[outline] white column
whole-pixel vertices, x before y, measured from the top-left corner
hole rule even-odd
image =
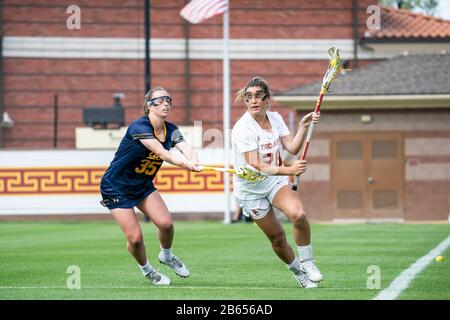
[[[230,168],[230,137],[229,133],[230,119],[230,101],[229,97],[230,93],[230,73],[229,50],[229,9],[223,15],[223,123],[224,145],[225,164],[225,168]],[[224,221],[227,224],[231,222],[230,199],[230,173],[224,173],[225,204]]]

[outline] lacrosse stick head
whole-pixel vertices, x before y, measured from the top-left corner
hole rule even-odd
[[[267,179],[267,175],[264,174],[247,165],[248,166],[239,166],[236,170],[236,175],[241,178],[251,182],[259,182],[264,180]]]
[[[340,70],[342,66],[342,62],[339,49],[335,47],[331,47],[328,51],[328,53],[330,61],[328,68],[323,79],[322,86],[323,89],[327,91],[329,90],[331,83],[336,76],[338,71]]]

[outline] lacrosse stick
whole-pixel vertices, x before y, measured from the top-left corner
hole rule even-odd
[[[317,113],[320,111],[320,107],[325,93],[329,90],[331,83],[336,76],[341,67],[341,60],[340,56],[339,51],[336,47],[331,47],[328,51],[330,62],[327,70],[324,76],[320,93],[319,97],[316,103],[314,112]],[[301,157],[301,160],[305,160],[310,143],[312,135],[314,128],[314,124],[312,121],[308,130],[306,139]],[[297,190],[298,185],[300,181],[300,175],[297,175],[291,190]]]
[[[257,182],[265,180],[267,176],[247,166],[243,166],[239,167],[238,168],[237,170],[224,168],[199,165],[198,167],[204,171],[226,172],[233,174],[243,179],[247,180],[251,182]]]

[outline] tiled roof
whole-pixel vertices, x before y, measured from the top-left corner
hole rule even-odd
[[[435,54],[433,55],[420,55],[400,56],[387,60],[371,64],[366,67],[338,75],[335,82],[332,83],[330,91],[327,95],[343,96],[356,95],[409,95],[432,94],[450,94],[450,54]],[[321,81],[311,83],[289,90],[275,94],[281,96],[317,96],[321,87]]]
[[[402,39],[413,40],[450,40],[450,20],[445,20],[421,14],[412,13],[406,10],[395,9],[391,8],[381,7],[381,29],[377,30],[368,30],[365,34],[365,40],[398,40]]]

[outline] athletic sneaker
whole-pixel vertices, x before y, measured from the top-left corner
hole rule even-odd
[[[184,278],[189,276],[190,272],[182,261],[177,257],[173,255],[171,259],[167,261],[167,260],[164,259],[164,257],[160,251],[158,258],[160,262],[161,263],[168,266],[179,276]]]
[[[308,275],[305,273],[301,271],[296,274],[293,274],[294,277],[302,288],[316,288],[317,286],[317,284],[309,279]]]
[[[146,274],[145,277],[149,279],[153,284],[158,285],[169,285],[171,281],[170,280],[168,277],[160,273],[155,270],[150,271],[152,272]]]
[[[309,259],[300,262],[301,270],[307,274],[310,280],[314,282],[318,282],[322,281],[323,277],[322,273],[319,271],[313,260]]]

